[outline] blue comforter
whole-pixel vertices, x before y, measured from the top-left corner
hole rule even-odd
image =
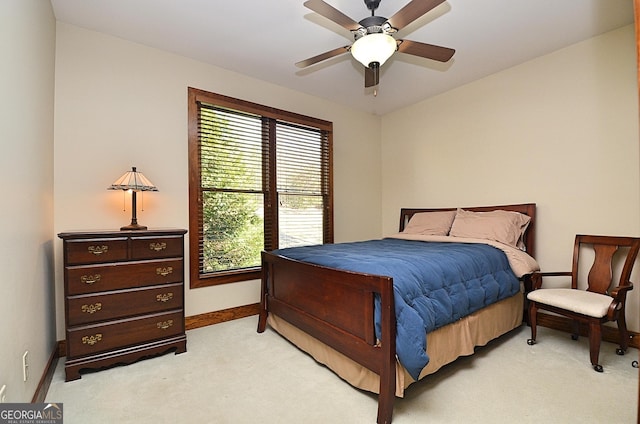
[[[280,249],[274,253],[294,259],[334,268],[393,277],[397,328],[396,353],[400,361],[414,379],[418,379],[419,374],[429,360],[426,350],[426,333],[464,317],[486,306],[516,294],[520,288],[519,281],[511,269],[505,254],[497,248],[483,244],[449,243],[428,242],[387,238],[360,242],[330,244]],[[380,304],[376,299],[376,336],[380,338]]]

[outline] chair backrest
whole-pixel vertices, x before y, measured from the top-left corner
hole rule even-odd
[[[622,270],[620,274],[620,279],[618,285],[623,285],[630,280],[630,276],[640,248],[640,238],[629,237],[588,235],[577,235],[575,239],[572,270],[572,288],[577,288],[578,282],[578,274],[579,260],[581,249],[584,245],[592,245],[594,253],[594,261],[589,272],[587,282],[588,286],[587,291],[596,292],[602,294],[608,294],[612,284],[613,272],[613,258],[620,247],[628,248]]]

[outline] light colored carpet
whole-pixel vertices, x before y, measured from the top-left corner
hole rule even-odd
[[[80,380],[64,383],[64,359],[58,365],[45,401],[64,403],[64,424],[122,423],[375,423],[378,396],[355,389],[270,329],[261,335],[256,332],[257,320],[255,316],[193,330],[187,333],[187,352],[179,355],[169,354],[98,372],[85,373]],[[404,399],[396,399],[393,420],[396,424],[424,422],[437,423],[635,423],[638,398],[638,372],[630,363],[638,358],[638,350],[632,349],[623,357],[615,355],[615,344],[603,343],[600,356],[605,371],[601,374],[594,372],[589,364],[586,338],[574,343],[566,333],[539,327],[538,344],[528,347],[529,328],[524,326],[480,349],[472,357],[464,357],[410,387]]]

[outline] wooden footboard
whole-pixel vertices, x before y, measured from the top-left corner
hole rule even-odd
[[[301,262],[262,251],[262,278],[261,305],[257,332],[265,331],[268,312],[273,313],[379,375],[380,384],[377,423],[391,423],[395,391],[395,354],[396,324],[392,278],[388,277],[338,270]],[[374,294],[379,294],[381,301],[381,340],[376,339],[374,327]]]

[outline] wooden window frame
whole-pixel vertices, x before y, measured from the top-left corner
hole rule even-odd
[[[198,128],[198,103],[201,102],[217,106],[254,114],[269,118],[319,129],[326,134],[328,145],[328,193],[325,203],[323,239],[325,243],[332,243],[334,238],[333,229],[333,124],[330,122],[234,98],[189,87],[188,92],[188,149],[189,171],[189,244],[190,288],[196,288],[249,280],[259,279],[261,275],[261,267],[217,272],[213,274],[200,274],[200,246],[202,238],[202,226],[200,220],[201,215],[200,160]],[[274,224],[269,234],[265,233],[265,240],[270,236],[271,242],[265,241],[268,246],[277,246],[278,235],[277,214],[277,208],[265,205],[265,214],[272,214],[272,220]],[[274,170],[275,147],[271,143],[270,150],[270,156],[271,160],[270,169]],[[275,183],[275,178],[270,178],[270,185],[269,192],[276,194]]]

